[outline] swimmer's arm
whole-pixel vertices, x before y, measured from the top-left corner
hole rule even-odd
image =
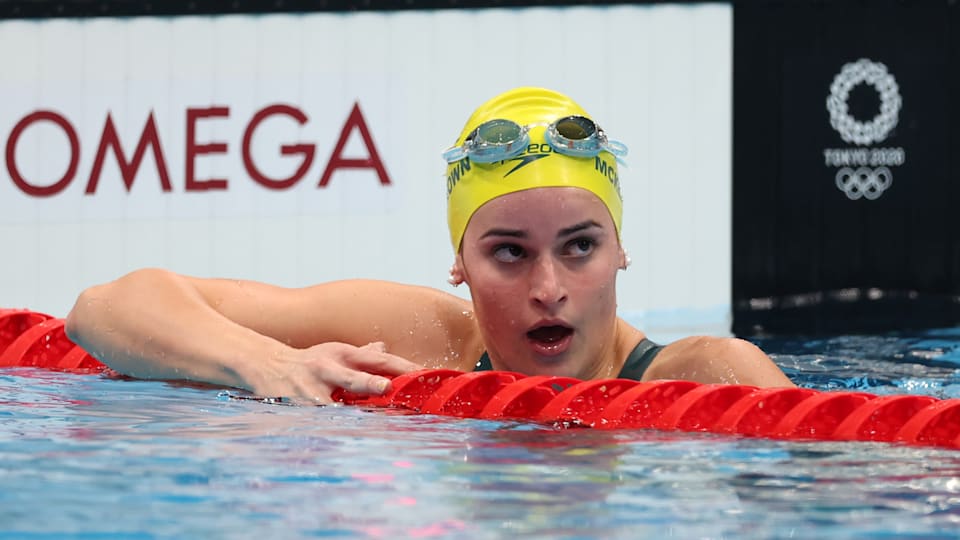
[[[93,355],[118,372],[139,378],[176,380],[183,379],[244,388],[250,378],[244,358],[278,358],[284,351],[282,344],[220,315],[191,278],[160,270],[148,269],[131,273],[115,281],[86,289],[78,298],[66,321],[66,330],[69,337]]]
[[[460,332],[468,332],[467,325],[452,319],[464,309],[464,301],[435,290],[381,282],[343,281],[301,289],[288,289],[255,282],[194,278],[156,269],[140,270],[107,284],[84,290],[67,319],[67,335],[112,368],[138,378],[185,379],[241,388],[263,387],[265,377],[282,378],[293,371],[303,376],[303,366],[292,369],[291,356],[302,363],[305,348],[332,342],[323,353],[339,355],[337,361],[386,362],[386,371],[395,372],[422,365],[453,354],[447,350]],[[359,347],[376,341],[385,342],[389,354],[386,360],[366,351],[352,352],[346,345]],[[360,356],[343,360],[342,354]]]
[[[643,379],[669,379],[690,380],[695,382],[751,385],[761,387],[790,387],[795,386],[767,355],[753,344],[742,339],[700,336],[682,339],[668,345],[658,354]]]

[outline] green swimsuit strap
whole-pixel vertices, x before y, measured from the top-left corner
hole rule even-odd
[[[656,356],[664,347],[644,337],[631,352],[628,356],[618,377],[622,379],[641,380],[644,374],[649,367]]]
[[[631,352],[628,356],[624,365],[619,375],[619,378],[635,380],[639,381],[663,346],[658,344],[644,337]],[[474,371],[490,371],[493,369],[488,355],[485,351],[477,363]]]
[[[486,351],[485,351],[477,363],[475,369],[472,371],[491,371],[493,370],[491,362],[489,357]]]

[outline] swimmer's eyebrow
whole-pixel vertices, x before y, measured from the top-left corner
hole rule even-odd
[[[586,221],[561,229],[557,235],[558,238],[568,236],[590,228],[602,228],[602,225],[593,220],[586,220]],[[490,229],[481,236],[481,240],[491,236],[504,237],[525,238],[529,235],[523,230],[511,229]]]
[[[481,236],[481,240],[493,236],[502,236],[520,238],[527,238],[527,233],[521,230],[507,229],[490,229]]]
[[[602,226],[597,222],[593,220],[588,220],[577,224],[560,230],[557,236],[560,237],[568,236],[575,233],[583,231],[583,230],[596,227],[597,228],[602,228]]]

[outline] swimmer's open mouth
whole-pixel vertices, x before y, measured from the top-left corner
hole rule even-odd
[[[539,327],[527,332],[527,337],[532,340],[544,343],[554,343],[563,339],[573,333],[573,329],[562,325],[551,325]]]

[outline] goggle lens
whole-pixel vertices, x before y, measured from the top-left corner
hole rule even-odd
[[[584,140],[593,136],[597,130],[597,126],[593,121],[581,116],[573,116],[560,119],[555,124],[555,128],[557,133],[564,138],[572,140]]]
[[[509,144],[519,139],[523,131],[521,127],[514,122],[506,120],[494,120],[480,125],[474,133],[474,143],[501,144]]]

